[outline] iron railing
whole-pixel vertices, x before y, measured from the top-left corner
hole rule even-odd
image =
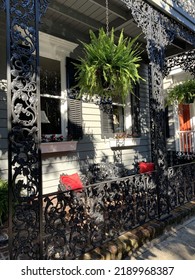
[[[121,234],[142,224],[152,219],[159,219],[169,214],[171,210],[189,201],[193,198],[195,191],[195,163],[175,166],[168,169],[168,177],[165,182],[156,172],[135,175],[87,186],[82,192],[69,191],[63,192],[57,192],[50,194],[44,195],[43,203],[44,207],[44,259],[76,259],[86,252],[115,238]],[[161,186],[167,181],[167,185]]]
[[[167,151],[167,158],[168,166],[181,165],[189,163],[191,163],[195,162],[195,154],[193,153],[186,152],[174,151]]]

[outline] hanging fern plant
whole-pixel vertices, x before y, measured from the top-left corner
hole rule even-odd
[[[176,100],[179,104],[182,103],[193,103],[195,96],[195,80],[187,80],[182,83],[183,84],[178,84],[168,91],[167,102],[168,106],[169,104],[173,104]]]
[[[85,43],[82,43],[84,48],[84,57],[80,58],[79,63],[75,64],[77,68],[77,85],[80,89],[80,94],[86,94],[89,96],[97,95],[101,97],[109,97],[120,96],[124,102],[129,92],[133,92],[133,87],[141,78],[138,72],[139,64],[141,60],[141,53],[140,46],[137,42],[137,37],[133,39],[124,38],[123,32],[122,30],[117,43],[115,43],[114,29],[113,27],[109,35],[101,28],[97,37],[92,30],[90,33],[91,42],[89,44]]]

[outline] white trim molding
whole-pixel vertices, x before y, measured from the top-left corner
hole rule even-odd
[[[118,139],[110,138],[109,141],[110,147],[113,148],[117,147],[119,148],[128,147],[140,145],[140,140],[142,139],[138,138],[124,138]]]
[[[42,154],[51,153],[67,152],[70,151],[76,151],[77,147],[77,145],[78,141],[67,141],[65,142],[53,142],[45,143],[41,143],[41,150]]]

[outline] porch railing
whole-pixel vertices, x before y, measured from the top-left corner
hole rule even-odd
[[[177,151],[182,152],[189,152],[187,153],[193,152],[194,154],[195,150],[195,130],[189,130],[187,131],[177,131],[176,147]]]
[[[88,186],[81,192],[70,191],[48,194],[43,196],[44,214],[43,216],[44,234],[43,238],[44,242],[44,259],[75,259],[84,253],[115,238],[124,232],[136,227],[152,219],[158,219],[169,214],[171,210],[189,201],[194,197],[195,189],[195,163],[187,164],[170,167],[168,170],[167,180],[164,180],[164,176],[160,176],[155,172],[148,174],[139,174],[123,178],[108,181]],[[165,181],[168,184],[164,185]]]

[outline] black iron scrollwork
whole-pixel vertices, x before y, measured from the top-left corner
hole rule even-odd
[[[178,66],[180,66],[183,71],[191,73],[195,78],[195,49],[188,51],[177,55],[166,58],[165,62],[165,67],[163,72],[164,76],[168,76],[168,75],[173,67]]]
[[[82,192],[69,191],[54,193],[51,195],[45,195],[44,202],[45,234],[44,245],[45,259],[74,259],[96,247],[101,245],[105,242],[115,238],[123,232],[142,224],[149,220],[158,216],[156,183],[154,174],[145,174],[141,175],[137,175],[100,183],[86,187]]]
[[[168,168],[168,177],[169,181],[168,188],[163,188],[165,185],[164,179],[157,176],[156,172],[134,175],[127,177],[102,182],[87,186],[81,192],[71,191],[62,192],[61,191],[50,194],[44,196],[44,259],[78,259],[85,253],[99,246],[101,246],[106,242],[112,240],[124,232],[143,224],[150,220],[162,217],[177,207],[184,204],[192,199],[195,194],[195,182],[194,163],[191,164],[174,166]]]
[[[5,10],[5,0],[1,0],[0,3],[0,10],[3,9]]]
[[[51,1],[49,0],[39,0],[38,2],[39,6],[40,16],[39,20],[41,20],[41,17],[44,16],[47,10],[49,2]]]
[[[160,186],[158,189],[159,207],[166,212],[168,208],[167,195],[167,168],[166,149],[165,126],[164,102],[163,89],[163,74],[162,74],[165,64],[165,49],[173,40],[175,36],[175,31],[170,20],[147,2],[143,1],[122,0],[132,12],[133,17],[139,26],[141,27],[146,39],[148,56],[150,60],[149,74],[150,86],[149,84],[150,96],[150,109],[151,125],[150,129],[151,135],[151,142],[152,160],[154,161],[158,176],[158,180],[165,186],[161,189]]]
[[[9,177],[10,199],[10,209],[14,209],[10,213],[9,219],[10,223],[9,227],[10,257],[14,259],[39,259],[41,255],[40,225],[41,201],[40,196],[42,192],[41,180],[40,155],[39,149],[40,135],[38,123],[39,99],[38,76],[38,38],[39,10],[45,9],[47,1],[19,1],[12,0],[6,1],[7,31],[7,46],[8,54],[7,58],[8,72],[8,107],[9,129]],[[43,3],[42,9],[38,4]]]
[[[194,164],[192,163],[193,164],[179,165],[171,167],[168,170],[169,186],[168,190],[169,202],[170,211],[171,210],[188,202],[194,197],[195,191],[195,181],[194,168]]]

